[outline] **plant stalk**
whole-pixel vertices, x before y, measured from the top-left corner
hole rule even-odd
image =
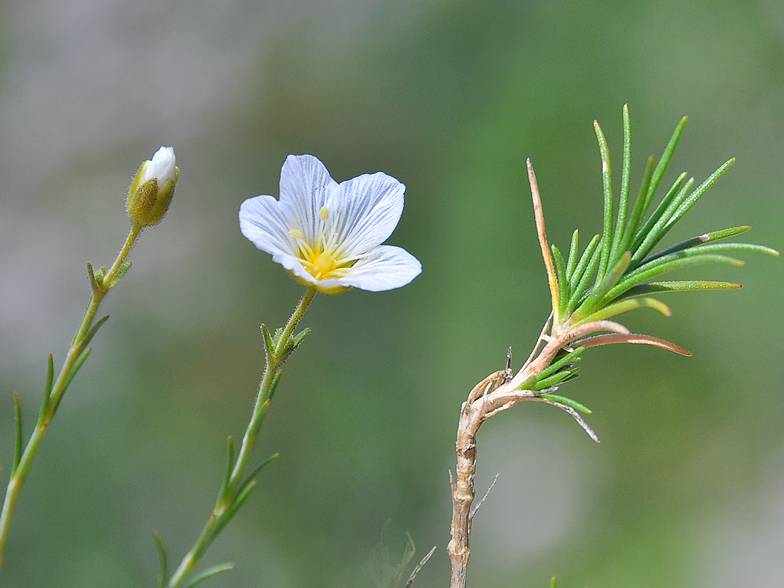
[[[167,584],[165,588],[179,588],[194,569],[207,549],[236,511],[238,500],[244,499],[242,480],[249,456],[255,446],[262,423],[271,399],[273,383],[282,365],[293,350],[289,345],[295,329],[317,292],[312,286],[306,292],[286,324],[274,347],[267,350],[266,363],[252,415],[244,435],[241,448],[231,472],[227,486],[221,489],[217,503],[199,537],[191,549],[185,556]]]
[[[540,374],[550,365],[558,352],[574,340],[599,331],[609,331],[628,336],[629,330],[614,321],[600,320],[570,327],[566,332],[556,337],[546,335],[549,320],[534,348],[534,352],[517,374],[510,378],[506,370],[497,371],[477,384],[462,405],[459,420],[456,444],[457,467],[455,480],[451,482],[453,509],[451,528],[451,539],[447,547],[451,562],[451,588],[465,588],[467,580],[467,567],[470,556],[470,542],[471,524],[474,513],[471,509],[475,498],[474,482],[477,464],[477,453],[476,436],[482,424],[488,419],[522,401],[538,399],[546,390],[535,391],[526,388],[527,383]],[[542,340],[548,340],[547,344],[536,354]]]
[[[94,318],[103,299],[110,289],[116,284],[115,279],[142,230],[142,225],[134,224],[125,242],[114,263],[99,284],[91,278],[92,293],[83,318],[77,330],[58,376],[51,390],[45,391],[44,403],[34,430],[28,442],[17,466],[13,471],[8,484],[0,518],[0,570],[2,566],[13,512],[22,487],[44,435],[48,429],[56,413],[59,403],[73,376],[74,369],[79,361],[90,350],[85,348],[87,344],[86,338],[93,326]]]

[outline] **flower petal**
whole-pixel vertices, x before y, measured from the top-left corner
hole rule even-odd
[[[330,238],[339,243],[344,252],[360,254],[368,251],[379,245],[389,237],[398,223],[403,210],[405,185],[382,172],[371,174],[364,174],[340,184],[327,198],[326,205],[330,212]]]
[[[319,212],[326,202],[328,195],[334,191],[338,185],[331,177],[322,162],[312,155],[289,155],[282,168],[280,182],[280,200],[288,220],[298,224],[287,228],[300,230],[308,243],[314,241],[318,235]]]
[[[391,246],[381,246],[374,249],[368,256],[361,259],[354,265],[346,276],[338,280],[340,284],[347,286],[353,286],[364,290],[376,292],[402,287],[412,281],[422,270],[421,263],[412,255],[402,248]]]
[[[279,201],[271,196],[263,195],[245,200],[240,207],[239,220],[242,234],[252,242],[257,248],[275,256],[279,253],[291,255],[295,252],[296,247],[294,239],[289,233],[289,222]]]

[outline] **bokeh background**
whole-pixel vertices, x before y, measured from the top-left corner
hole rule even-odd
[[[732,155],[738,162],[672,234],[670,241],[742,223],[755,226],[748,239],[782,249],[784,130],[784,4],[775,0],[650,1],[288,0],[257,2],[249,0],[3,0],[0,13],[0,461],[7,476],[12,446],[12,392],[20,393],[28,432],[39,408],[47,353],[59,365],[88,298],[84,263],[111,264],[129,226],[122,205],[135,168],[161,145],[174,145],[181,173],[173,208],[161,226],[146,231],[131,257],[135,266],[102,308],[111,315],[41,447],[18,507],[0,585],[10,587],[155,586],[159,566],[151,532],[157,530],[177,562],[197,536],[212,506],[223,466],[225,437],[243,432],[262,370],[259,324],[282,325],[302,288],[239,234],[237,208],[249,196],[278,193],[279,168],[288,153],[315,153],[338,181],[380,169],[407,184],[406,209],[391,241],[419,257],[424,273],[401,291],[318,297],[303,321],[314,331],[287,366],[254,459],[281,452],[250,500],[207,555],[205,564],[234,561],[237,569],[210,581],[212,587],[372,587],[365,563],[389,519],[388,546],[397,556],[409,530],[423,555],[434,544],[439,548],[416,582],[423,587],[448,583],[449,470],[459,406],[474,383],[503,366],[508,344],[520,366],[548,313],[549,298],[533,226],[523,159],[535,161],[552,240],[564,248],[575,226],[587,237],[600,230],[601,168],[591,122],[600,119],[617,161],[620,156],[622,103],[629,102],[634,128],[636,185],[648,154],[659,155],[681,115],[691,118],[667,179],[686,169],[700,180]],[[582,377],[563,390],[595,410],[589,420],[603,440],[595,446],[566,414],[546,406],[520,406],[488,423],[480,433],[479,493],[499,474],[497,486],[475,520],[469,583],[475,586],[542,587],[557,573],[560,587],[723,587],[784,584],[784,461],[781,260],[746,254],[746,268],[696,268],[689,276],[741,281],[743,291],[669,295],[673,318],[642,310],[624,320],[634,330],[665,337],[694,351],[690,360],[653,348],[615,347],[589,351]]]

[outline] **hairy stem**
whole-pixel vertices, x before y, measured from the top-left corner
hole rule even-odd
[[[44,435],[55,415],[61,399],[80,364],[90,349],[85,349],[94,326],[93,321],[103,299],[116,282],[116,277],[125,263],[126,259],[142,230],[142,225],[134,224],[123,246],[114,263],[99,283],[91,276],[92,294],[83,318],[77,330],[58,376],[51,389],[45,391],[44,403],[34,430],[9,481],[0,518],[0,569],[2,567],[11,521],[16,503],[22,487]]]
[[[303,296],[272,348],[267,349],[266,363],[252,415],[244,435],[242,445],[227,482],[221,489],[216,505],[198,539],[183,559],[165,587],[170,588],[179,588],[196,567],[204,553],[247,496],[247,490],[254,481],[243,484],[243,477],[249,456],[255,446],[262,423],[271,399],[273,385],[282,365],[293,350],[291,343],[294,330],[318,291],[314,288],[309,288]]]

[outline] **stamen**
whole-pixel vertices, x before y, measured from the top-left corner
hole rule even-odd
[[[289,235],[296,239],[302,239],[303,235],[300,230],[295,229],[291,229],[293,230],[289,230]]]
[[[321,208],[319,212],[319,216],[321,220],[326,220],[328,219],[330,214],[329,209],[325,206]]]

